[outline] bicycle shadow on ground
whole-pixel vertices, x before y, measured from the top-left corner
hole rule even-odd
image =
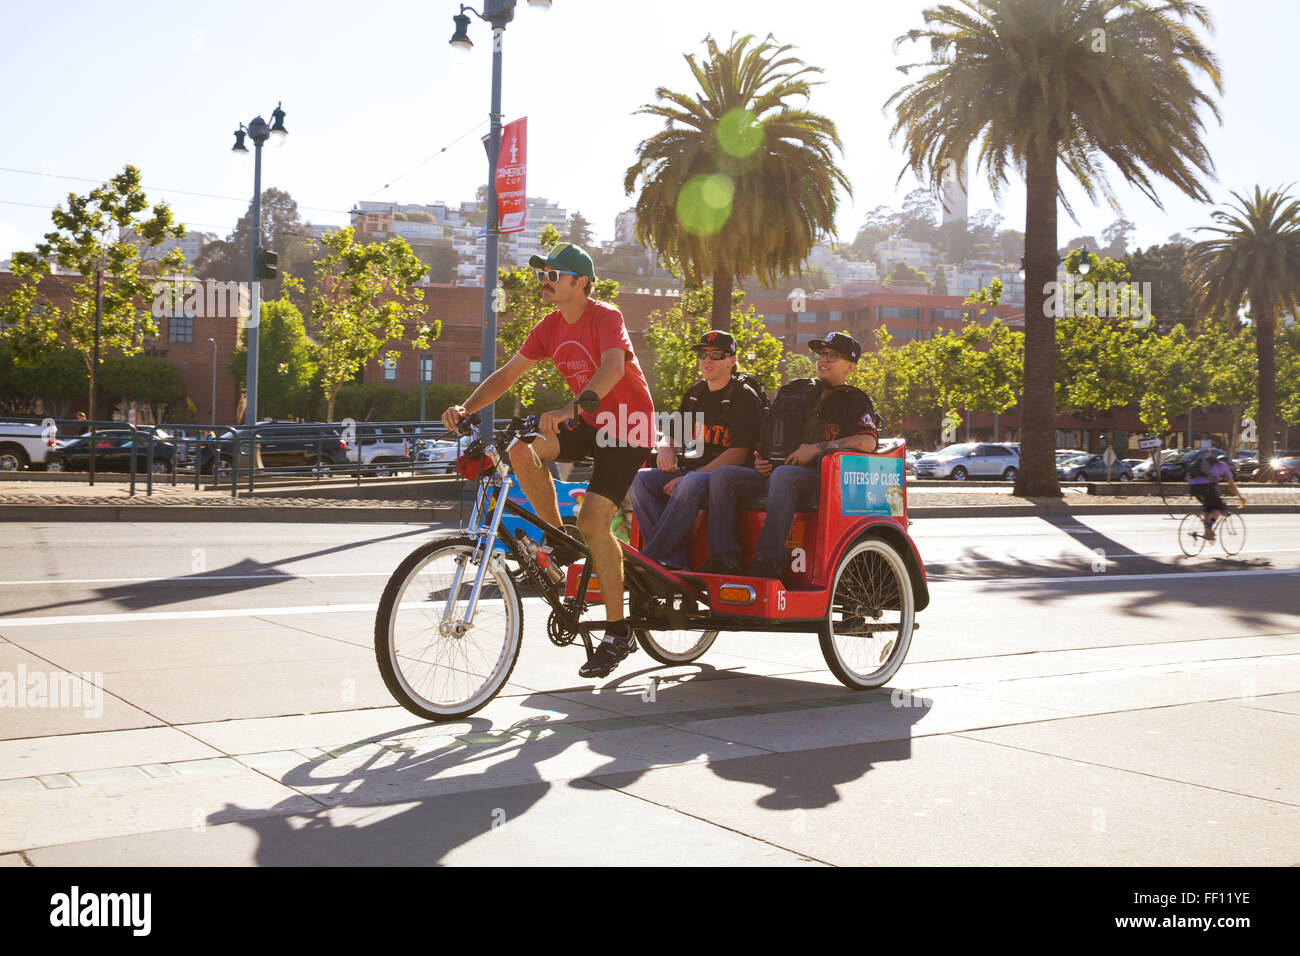
[[[356,741],[332,760],[304,761],[278,776],[282,783],[323,803],[321,809],[303,814],[297,795],[249,820],[247,810],[231,805],[207,818],[208,825],[237,822],[258,834],[257,865],[435,865],[474,840],[501,840],[475,848],[475,862],[513,863],[537,851],[568,862],[590,862],[593,847],[581,842],[565,844],[558,834],[572,835],[573,813],[592,814],[602,824],[672,811],[620,793],[651,772],[685,764],[703,764],[719,781],[761,787],[755,806],[777,813],[825,807],[840,800],[839,786],[864,776],[879,762],[910,759],[913,727],[930,709],[910,700],[901,707],[888,689],[856,694],[836,685],[746,674],[719,678],[708,664],[642,668],[603,685],[588,703],[575,694],[538,693],[510,700],[508,709],[535,708],[539,713],[502,725],[484,716]],[[591,708],[623,688],[638,696],[654,674],[675,676],[658,684],[643,714],[633,715],[627,698],[605,716],[591,717]],[[697,678],[735,684],[735,705],[691,708]],[[555,787],[569,795],[538,808]],[[762,740],[780,736],[780,742],[764,748]]]
[[[1051,559],[1035,558],[1033,563],[986,557],[977,544],[966,549],[957,561],[926,566],[939,581],[990,581],[998,595],[1031,600],[1036,604],[1049,605],[1075,601],[1080,595],[1077,582],[1052,583],[1044,578],[1090,578],[1112,606],[1137,622],[1166,620],[1170,609],[1213,609],[1222,613],[1225,620],[1244,627],[1286,627],[1278,618],[1294,618],[1296,583],[1290,569],[1276,566],[1270,559],[1248,552],[1230,557],[1208,546],[1199,556],[1150,557],[1089,526],[1086,515],[1041,517],[1090,551]],[[1277,575],[1260,575],[1252,588],[1218,586],[1214,572],[1277,571]],[[1169,529],[1168,543],[1175,549],[1178,520],[1154,515]],[[1126,575],[1151,575],[1147,580],[1123,580]],[[1224,576],[1222,583],[1239,582],[1241,578]],[[1203,578],[1186,578],[1187,573],[1206,573]]]

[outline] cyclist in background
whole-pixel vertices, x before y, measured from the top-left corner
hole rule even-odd
[[[1245,501],[1236,483],[1226,456],[1220,452],[1201,452],[1203,466],[1197,470],[1189,464],[1188,475],[1189,493],[1202,503],[1206,539],[1212,542],[1215,538],[1214,526],[1224,509],[1224,503],[1217,487],[1218,482],[1226,480],[1241,505],[1245,506]]]

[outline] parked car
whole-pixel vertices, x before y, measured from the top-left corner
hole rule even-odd
[[[408,471],[412,469],[411,441],[406,432],[394,426],[356,424],[355,429],[355,439],[347,444],[346,457],[348,462],[356,464],[359,456],[363,474],[387,477],[399,471]]]
[[[1271,460],[1274,471],[1274,481],[1281,483],[1300,483],[1300,456],[1288,456]]]
[[[1179,449],[1161,455],[1160,481],[1165,482],[1181,482],[1186,481],[1186,458],[1193,452],[1198,452],[1203,449],[1197,448],[1193,449]],[[1220,454],[1227,458],[1227,453],[1223,449],[1211,448],[1209,452]],[[1149,480],[1156,479],[1153,470],[1148,473]]]
[[[1119,460],[1115,461],[1108,471],[1105,461],[1101,455],[1082,454],[1057,463],[1057,477],[1062,480],[1115,481],[1128,482],[1132,477],[1131,467]]]
[[[457,461],[460,450],[458,443],[444,440],[419,439],[416,443],[415,470],[422,473],[445,474],[456,473]]]
[[[46,465],[50,453],[56,449],[60,441],[54,433],[47,434],[45,427],[38,423],[0,423],[0,471],[17,471],[33,465]]]
[[[1131,459],[1122,459],[1123,463],[1129,466],[1131,472],[1140,465],[1144,464],[1144,460],[1135,458]]]
[[[1085,450],[1079,449],[1056,449],[1055,454],[1056,463],[1059,467],[1061,463],[1068,459],[1082,455],[1087,455],[1092,454]]]
[[[53,471],[88,471],[93,441],[96,471],[129,472],[134,456],[136,473],[143,475],[150,466],[150,447],[152,443],[152,469],[155,474],[169,474],[173,471],[176,449],[174,445],[157,437],[151,440],[148,433],[114,429],[97,431],[68,441],[52,453],[46,467]]]
[[[340,426],[310,423],[276,429],[267,429],[256,436],[257,450],[264,468],[314,467],[316,474],[326,476],[335,471],[346,470],[349,463],[348,446]],[[233,466],[235,430],[227,429],[203,445],[200,460],[202,473],[211,474],[215,460],[220,473],[227,473]],[[247,438],[240,441],[242,455],[246,458],[248,454]],[[241,458],[241,472],[246,466]]]
[[[1238,458],[1232,462],[1235,478],[1239,482],[1243,482],[1256,480],[1261,463],[1257,456]]]
[[[1000,478],[1013,481],[1019,468],[1019,454],[1006,445],[985,443],[961,443],[947,447],[938,452],[923,456],[917,463],[915,471],[916,478],[950,478],[954,480],[965,480],[969,478]]]

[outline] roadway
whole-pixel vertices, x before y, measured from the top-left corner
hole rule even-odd
[[[1158,515],[917,520],[911,530],[931,573],[932,598],[903,669],[885,691],[852,695],[827,673],[814,637],[725,634],[697,664],[664,669],[638,653],[603,683],[579,679],[580,652],[544,641],[545,607],[526,600],[525,646],[506,693],[470,720],[431,726],[393,705],[375,669],[371,638],[374,606],[389,571],[436,528],[396,524],[8,523],[11,546],[0,557],[0,677],[64,671],[85,676],[77,705],[0,707],[0,862],[37,865],[115,863],[719,863],[739,865],[898,864],[1279,865],[1300,853],[1300,781],[1293,746],[1300,703],[1300,515],[1250,515],[1244,553],[1183,558],[1170,519]]]

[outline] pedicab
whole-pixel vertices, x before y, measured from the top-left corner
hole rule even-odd
[[[888,440],[874,452],[836,451],[821,458],[819,493],[801,499],[787,541],[791,569],[784,580],[672,570],[642,555],[634,514],[623,550],[629,621],[638,646],[660,664],[682,664],[700,659],[722,631],[815,634],[830,671],[847,687],[860,691],[883,686],[903,664],[921,611],[930,603],[925,568],[908,531],[904,442]],[[589,608],[603,612],[599,581],[584,543],[511,499],[518,485],[510,460],[510,448],[539,438],[537,417],[516,418],[493,436],[481,436],[478,416],[468,416],[457,429],[473,439],[458,465],[462,476],[478,481],[475,502],[467,528],[421,545],[402,562],[386,584],[376,617],[375,644],[378,665],[389,692],[410,712],[436,721],[463,718],[488,704],[508,682],[521,648],[524,616],[520,581],[530,583],[550,611],[545,630],[550,643],[564,648],[580,640],[590,659],[606,622],[588,615]],[[762,498],[741,501],[739,539],[747,565],[766,512]],[[691,568],[700,568],[708,558],[707,514],[700,513],[686,546]],[[565,569],[552,559],[550,549],[557,545],[583,556]]]

